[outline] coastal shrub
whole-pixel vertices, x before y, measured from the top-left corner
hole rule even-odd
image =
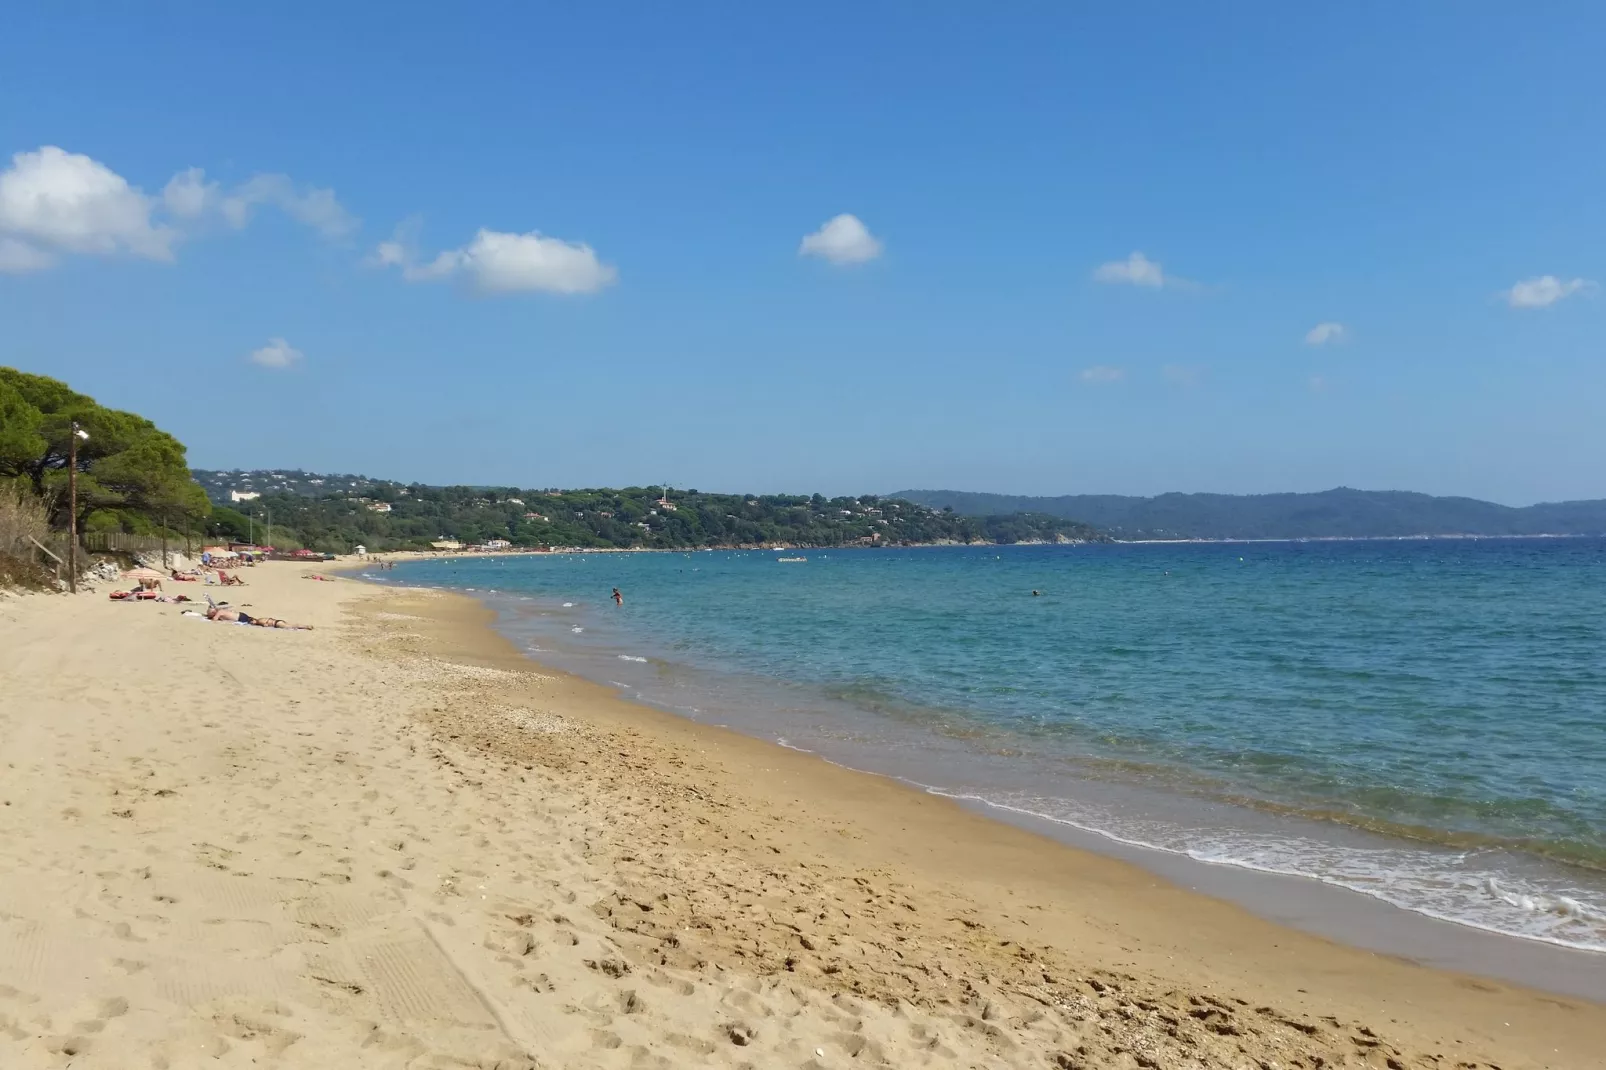
[[[47,500],[32,493],[32,489],[23,482],[6,480],[0,482],[0,552],[17,558],[31,559],[36,551],[30,539],[44,540],[49,532],[48,518],[49,508]]]

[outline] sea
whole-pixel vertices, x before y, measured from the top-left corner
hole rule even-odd
[[[468,590],[497,608],[501,630],[537,660],[610,684],[632,699],[753,734],[997,813],[1061,827],[1124,849],[1329,885],[1440,922],[1585,951],[1606,952],[1606,539],[1549,538],[1206,543],[547,554],[409,562],[372,580]]]

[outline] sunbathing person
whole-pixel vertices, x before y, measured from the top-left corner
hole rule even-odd
[[[213,605],[209,607],[205,614],[208,619],[223,622],[237,622],[261,627],[291,630],[313,630],[313,626],[293,624],[285,620],[268,617],[254,617],[237,608]]]

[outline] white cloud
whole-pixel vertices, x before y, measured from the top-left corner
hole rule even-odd
[[[1150,260],[1141,252],[1134,251],[1124,260],[1113,261],[1100,265],[1093,273],[1094,281],[1157,288],[1165,286],[1169,280],[1164,274],[1160,264]]]
[[[183,219],[196,219],[215,209],[220,198],[218,183],[206,181],[204,170],[193,167],[173,175],[163,190],[163,202],[170,214]]]
[[[399,240],[391,240],[378,244],[372,258],[374,264],[381,267],[400,266],[405,267],[408,259],[407,249]]]
[[[1125,376],[1124,370],[1113,366],[1100,365],[1084,369],[1080,374],[1082,381],[1095,384],[1105,384],[1112,383],[1122,380]]]
[[[523,234],[492,231],[482,228],[466,246],[441,252],[427,262],[419,262],[411,240],[412,224],[404,224],[389,241],[379,244],[370,261],[379,266],[400,268],[408,281],[437,281],[460,276],[485,293],[544,292],[573,294],[597,292],[616,281],[617,269],[601,262],[589,245],[546,236],[534,231]]]
[[[125,254],[170,261],[176,232],[151,219],[156,202],[98,161],[49,145],[34,151],[14,154],[10,168],[0,173],[0,238],[4,243],[3,261],[9,271],[35,270],[52,265],[59,253],[106,255]]]
[[[353,231],[358,223],[328,189],[298,188],[286,175],[258,175],[230,191],[207,179],[203,170],[191,167],[172,176],[158,197],[149,196],[98,160],[53,146],[45,147],[13,155],[10,168],[0,172],[0,271],[18,272],[40,270],[56,264],[62,254],[129,255],[164,261],[173,260],[174,246],[206,218],[221,218],[237,229],[246,225],[255,206],[270,205],[332,239]]]
[[[1553,275],[1545,275],[1521,281],[1502,294],[1512,308],[1541,308],[1548,307],[1573,295],[1594,288],[1594,282],[1580,278],[1563,280]]]
[[[56,256],[16,239],[0,237],[0,273],[22,274],[45,269],[52,266],[56,261]]]
[[[272,338],[266,345],[251,352],[248,359],[254,363],[266,368],[277,369],[286,369],[304,359],[304,354],[290,345],[284,338]]]
[[[1347,328],[1342,324],[1335,322],[1324,322],[1317,325],[1308,331],[1304,338],[1305,344],[1313,346],[1320,346],[1343,341],[1347,336]]]
[[[838,265],[863,263],[879,257],[883,250],[883,244],[871,234],[864,224],[855,215],[844,213],[836,216],[802,239],[798,252],[799,256],[818,256]]]

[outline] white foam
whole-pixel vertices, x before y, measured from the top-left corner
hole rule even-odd
[[[1298,837],[1272,841],[1233,829],[1186,830],[1157,823],[1125,821],[1108,814],[1067,815],[1072,800],[1024,799],[1008,802],[974,793],[950,791],[929,785],[918,785],[929,793],[1068,826],[1123,845],[1191,858],[1198,862],[1315,881],[1355,892],[1424,916],[1493,933],[1585,951],[1606,952],[1606,903],[1591,902],[1591,893],[1582,889],[1538,888],[1522,877],[1489,869],[1473,854],[1399,848],[1372,849],[1334,844]]]
[[[645,663],[649,661],[646,657],[634,656],[626,654],[619,654],[618,659],[632,662]]]
[[[1517,908],[1537,914],[1553,915],[1565,918],[1575,918],[1587,921],[1606,923],[1606,910],[1593,908],[1570,896],[1564,895],[1549,895],[1507,890],[1496,877],[1491,877],[1486,880],[1485,886],[1490,895]]]

